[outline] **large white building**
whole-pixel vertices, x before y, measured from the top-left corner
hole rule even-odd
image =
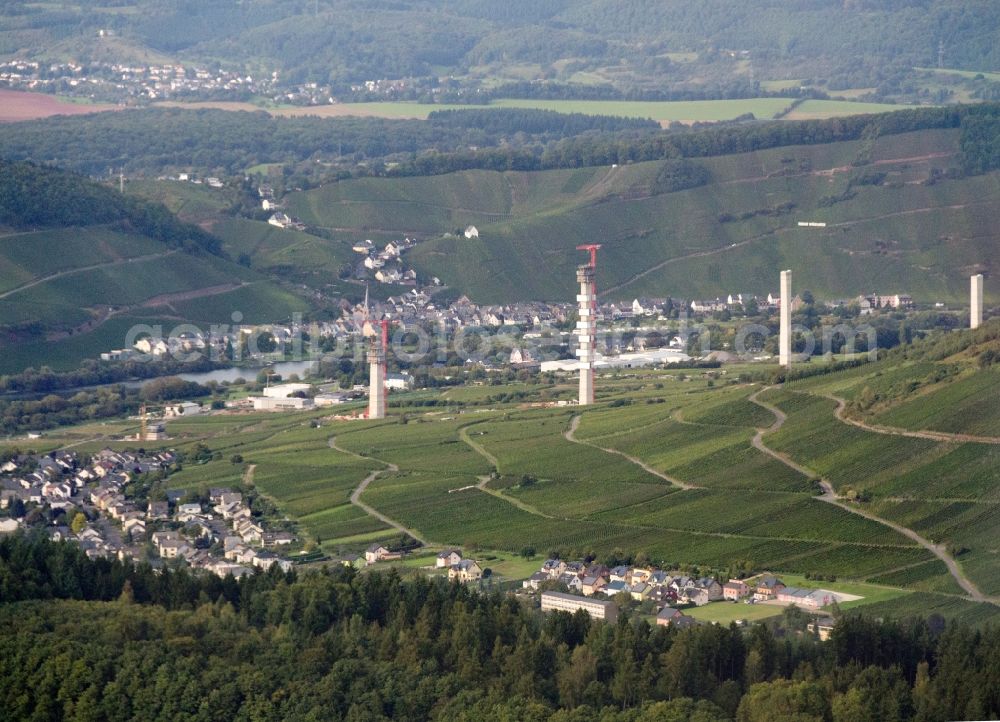
[[[557,592],[543,592],[541,596],[541,611],[552,611],[557,610],[573,613],[580,609],[584,610],[593,618],[613,622],[617,621],[618,610],[616,604],[612,601],[607,601]]]
[[[164,412],[166,417],[177,417],[198,415],[202,412],[202,408],[199,404],[191,402],[179,402],[166,405]]]
[[[254,410],[263,411],[298,410],[310,408],[314,406],[313,400],[308,398],[289,397],[285,398],[266,397],[253,397],[252,400]]]
[[[661,364],[677,363],[690,361],[691,357],[687,354],[675,349],[661,348],[642,352],[626,353],[614,356],[605,356],[597,352],[593,353],[593,369],[625,368],[636,368]],[[577,371],[580,367],[580,362],[573,360],[542,361],[540,368],[541,372],[556,371]]]
[[[287,383],[266,387],[262,392],[265,397],[272,398],[287,398],[296,393],[305,393],[311,390],[311,384],[305,383]]]

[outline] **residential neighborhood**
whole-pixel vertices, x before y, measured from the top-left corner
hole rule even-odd
[[[590,600],[606,600],[617,604],[615,615],[622,606],[634,606],[655,617],[656,625],[684,627],[698,623],[694,618],[684,614],[684,609],[697,608],[713,603],[769,604],[782,607],[793,605],[812,613],[853,597],[821,589],[807,589],[787,585],[773,574],[763,573],[743,579],[731,579],[722,585],[714,576],[693,576],[646,566],[621,565],[612,567],[596,563],[547,559],[536,572],[522,582],[522,590],[541,593],[542,609],[583,610],[599,619],[604,619],[607,607],[596,607]]]
[[[0,532],[9,533],[21,528],[44,528],[51,540],[76,542],[91,558],[106,557],[158,564],[175,559],[220,576],[239,576],[276,565],[288,571],[293,563],[276,553],[297,541],[293,532],[271,528],[251,510],[244,495],[227,487],[209,489],[207,504],[188,492],[167,490],[166,500],[142,499],[135,486],[151,474],[165,479],[179,459],[173,451],[117,451],[106,448],[88,458],[68,449],[44,455],[12,454],[0,466],[0,506],[10,517]]]

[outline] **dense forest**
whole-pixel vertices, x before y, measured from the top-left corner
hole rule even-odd
[[[788,612],[776,627],[705,626],[679,631],[624,617],[617,624],[594,623],[584,613],[541,616],[530,604],[499,593],[487,595],[433,579],[402,580],[394,573],[357,573],[344,567],[301,573],[273,570],[240,579],[198,576],[180,568],[163,572],[104,559],[90,560],[74,545],[19,534],[0,540],[0,705],[11,719],[38,720],[219,720],[535,720],[633,722],[659,720],[814,720],[818,721],[988,719],[1000,715],[1000,631],[944,625],[940,619],[881,622],[854,615],[841,616],[829,641],[820,643],[804,630],[804,615]]]
[[[624,130],[657,130],[653,121],[526,110],[509,111],[500,109],[432,113],[432,122],[367,118],[281,118],[262,113],[209,110],[151,109],[77,117],[60,117],[7,125],[0,139],[0,158],[51,163],[91,175],[105,175],[110,167],[124,168],[126,172],[160,172],[166,169],[198,169],[235,175],[258,163],[294,163],[306,161],[343,164],[353,169],[358,162],[411,157],[420,152],[449,152],[474,147],[496,147],[511,141],[521,145],[540,145],[572,135]],[[67,136],[75,138],[72,144],[64,143]]]
[[[591,115],[580,113],[562,113],[544,110],[512,108],[480,109],[433,111],[427,119],[432,125],[448,128],[473,128],[492,135],[507,137],[519,133],[531,135],[554,135],[561,138],[579,135],[591,131],[610,133],[626,130],[659,130],[659,124],[653,120],[613,116]]]
[[[82,117],[61,117],[7,125],[0,137],[0,158],[50,163],[95,176],[106,172],[111,162],[146,174],[188,168],[236,174],[257,163],[297,163],[316,183],[353,174],[431,175],[470,169],[537,170],[731,154],[784,146],[819,144],[934,128],[963,128],[963,167],[970,173],[997,168],[996,128],[1000,122],[1000,103],[905,110],[891,113],[824,120],[718,124],[705,128],[651,129],[649,121],[525,110],[477,109],[431,113],[430,122],[365,119],[275,118],[266,114],[204,110],[139,110]],[[67,135],[75,138],[72,144],[62,142]]]
[[[148,51],[184,60],[218,62],[250,70],[275,69],[286,81],[330,83],[337,92],[349,92],[352,86],[370,79],[464,77],[483,79],[511,67],[535,65],[542,76],[574,79],[577,72],[608,71],[609,85],[627,91],[681,92],[700,86],[726,87],[732,78],[813,78],[833,88],[873,88],[889,93],[918,66],[935,66],[941,59],[946,67],[995,71],[1000,65],[995,29],[1000,23],[1000,7],[990,0],[752,0],[738,4],[724,0],[600,0],[488,3],[478,0],[455,0],[446,4],[424,0],[257,0],[251,3],[226,0],[119,0],[97,3],[33,3],[18,1],[5,3],[1,12],[0,55],[70,56],[75,60],[105,59],[108,49],[96,39],[101,29],[120,39],[115,48],[140,60]],[[582,93],[594,82],[573,82]]]
[[[397,165],[389,172],[394,175],[426,175],[478,168],[497,170],[537,170],[594,166],[669,159],[711,157],[795,145],[814,145],[903,133],[933,128],[962,128],[962,164],[966,172],[982,172],[993,168],[999,162],[995,131],[1000,123],[1000,104],[976,105],[918,109],[813,121],[720,124],[709,128],[676,130],[630,135],[623,133],[577,136],[550,143],[543,148],[504,148],[457,152],[449,154],[431,153]]]
[[[191,250],[200,249],[215,254],[221,254],[221,245],[218,239],[196,226],[181,222],[165,206],[138,198],[125,196],[108,187],[60,170],[23,162],[9,162],[0,158],[0,224],[17,228],[81,226],[111,224],[123,230],[141,234],[173,246]],[[57,142],[64,143],[66,138],[62,135]]]

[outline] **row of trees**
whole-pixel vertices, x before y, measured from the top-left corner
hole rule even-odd
[[[210,371],[221,366],[205,357],[194,361],[182,363],[168,356],[160,359],[145,361],[106,362],[86,359],[77,370],[58,372],[46,367],[35,369],[30,367],[19,373],[0,376],[0,392],[7,393],[33,395],[77,389],[81,387],[114,384],[120,382],[197,372]]]
[[[14,434],[28,430],[38,430],[108,418],[119,417],[136,412],[141,404],[147,402],[160,402],[203,397],[210,394],[210,389],[193,382],[187,382],[174,376],[155,380],[140,389],[123,386],[111,386],[79,391],[71,395],[51,394],[35,399],[0,400],[0,434]]]
[[[984,104],[973,106],[953,106],[945,108],[924,108],[874,115],[865,115],[816,121],[725,124],[708,128],[645,133],[635,131],[610,134],[585,134],[550,143],[543,148],[529,147],[509,147],[476,151],[426,154],[392,168],[391,175],[424,175],[476,168],[525,171],[593,166],[681,158],[713,157],[795,145],[815,145],[939,128],[962,128],[963,138],[972,133],[984,139],[990,137],[983,126],[1000,113],[1000,105]],[[987,142],[973,143],[965,141],[963,145],[963,164],[975,171],[987,165],[964,160],[966,156],[995,152]]]
[[[843,616],[828,643],[798,632],[803,620],[791,614],[778,629],[707,626],[681,631],[626,619],[612,625],[592,622],[585,613],[542,616],[510,596],[478,594],[459,585],[424,579],[403,581],[394,574],[358,574],[346,568],[304,574],[260,573],[238,580],[193,575],[181,569],[162,572],[105,560],[90,561],[77,547],[17,535],[0,542],[0,704],[12,719],[231,719],[286,720],[326,719],[627,721],[675,719],[724,720],[901,720],[986,719],[1000,714],[1000,632],[909,622],[878,622],[858,616]]]

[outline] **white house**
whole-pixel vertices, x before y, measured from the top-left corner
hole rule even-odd
[[[290,218],[284,213],[279,212],[273,214],[268,220],[268,224],[281,228],[286,228],[290,226],[292,222]]]
[[[462,560],[462,556],[458,550],[454,549],[443,551],[437,555],[435,564],[437,568],[447,568],[459,564]]]
[[[479,231],[474,225],[470,225],[465,229],[463,234],[466,239],[479,238]]]

